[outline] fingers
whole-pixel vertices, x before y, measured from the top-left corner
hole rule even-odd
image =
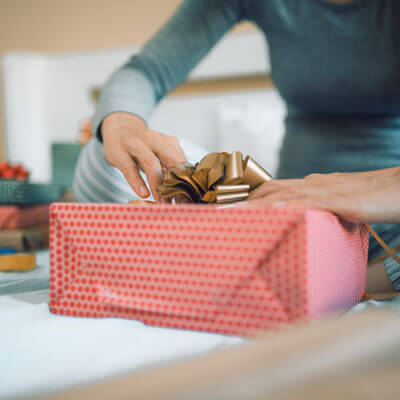
[[[325,210],[326,208],[324,203],[320,201],[320,199],[309,197],[298,197],[296,198],[289,198],[285,199],[283,198],[279,200],[272,201],[268,201],[264,198],[261,198],[248,202],[248,206],[253,207],[267,206],[274,207],[297,208],[301,209],[304,208],[312,208],[321,209]]]
[[[264,197],[263,197],[265,206],[266,205],[271,205],[275,203],[280,202],[297,199],[305,197],[304,196],[304,194],[298,193],[291,191],[280,191]]]
[[[147,139],[143,141],[129,141],[128,150],[132,157],[136,159],[147,177],[151,191],[155,200],[165,202],[170,202],[170,200],[162,200],[159,195],[156,189],[160,185],[165,169],[186,162],[186,158],[177,138],[172,136],[164,135],[157,132],[148,130],[143,138]]]
[[[113,165],[118,168],[122,172],[128,183],[132,188],[137,195],[142,198],[147,198],[150,194],[139,172],[136,164],[129,154],[125,152],[121,151],[119,155],[120,158],[118,163]]]
[[[252,191],[249,197],[249,200],[253,200],[273,194],[282,191],[290,189],[292,187],[296,186],[296,187],[302,183],[302,180],[298,179],[289,179],[287,180],[271,180],[261,185],[256,189]]]
[[[286,201],[284,200],[280,202],[277,202],[273,203],[275,208],[276,207],[299,208],[311,208],[325,210],[326,208],[324,203],[319,200],[320,199],[315,198],[303,197],[305,198],[290,199]]]
[[[121,170],[133,190],[142,198],[148,197],[150,193],[139,173],[138,166],[142,169],[146,175],[153,196],[156,201],[160,201],[160,197],[156,190],[161,182],[164,167],[168,168],[187,161],[177,138],[147,129],[146,123],[140,118],[128,113],[112,113],[104,119],[102,126],[103,145],[104,156],[109,163]]]
[[[162,176],[162,169],[160,161],[152,151],[147,147],[143,144],[139,142],[140,143],[135,143],[134,149],[128,148],[132,157],[137,161],[140,167],[146,175],[153,197],[158,203],[160,200],[160,196],[156,189],[161,184]]]
[[[169,168],[178,165],[187,161],[184,153],[177,138],[173,136],[164,135],[159,133],[155,131],[150,131],[152,135],[152,139],[149,145],[151,149],[154,153],[159,159],[161,163],[164,167]]]
[[[278,194],[280,193],[264,197],[260,197],[256,199],[248,201],[249,205],[258,205],[269,206],[273,206],[278,203],[282,203],[291,200],[302,198],[303,196],[299,194],[288,194],[290,193],[282,194]]]
[[[150,194],[138,170],[138,168],[135,162],[125,148],[121,147],[118,143],[111,142],[108,146],[104,146],[104,156],[108,163],[113,166],[119,169],[122,173],[126,179],[128,183],[134,191],[139,197],[144,198],[148,197]]]

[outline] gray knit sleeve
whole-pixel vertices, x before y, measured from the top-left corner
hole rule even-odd
[[[131,113],[147,120],[158,101],[172,89],[183,81],[192,69],[208,52],[215,43],[236,23],[244,17],[244,13],[241,0],[185,0],[172,17],[150,41],[145,45],[139,54],[135,55],[124,65],[113,74],[103,89],[99,100],[93,122],[93,130],[97,133],[102,121],[107,115],[118,111]]]

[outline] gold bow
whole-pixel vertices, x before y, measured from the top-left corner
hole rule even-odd
[[[244,200],[248,197],[250,192],[266,181],[272,179],[271,175],[261,167],[258,163],[248,156],[243,161],[241,152],[236,151],[231,153],[211,153],[207,155],[198,163],[194,166],[187,163],[168,169],[165,174],[162,184],[157,189],[162,198],[172,198],[179,194],[183,195],[188,198],[191,202],[197,203],[201,202],[210,203],[229,203]]]

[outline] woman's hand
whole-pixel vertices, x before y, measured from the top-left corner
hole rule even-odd
[[[312,174],[303,179],[285,180],[272,180],[265,183],[251,193],[249,197],[249,205],[264,205],[306,208],[316,208],[330,211],[352,222],[375,223],[391,223],[400,222],[400,167],[368,172],[352,173]]]
[[[129,184],[139,197],[145,198],[149,196],[149,192],[138,170],[139,166],[144,172],[148,180],[151,191],[155,200],[160,202],[160,196],[155,190],[161,182],[163,169],[177,165],[186,161],[186,158],[177,138],[172,136],[165,135],[155,131],[147,129],[145,122],[140,118],[132,114],[121,112],[116,112],[106,117],[103,122],[101,128],[104,147],[104,155],[106,160],[113,166],[119,169],[123,173]]]

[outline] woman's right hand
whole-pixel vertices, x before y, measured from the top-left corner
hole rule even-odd
[[[139,172],[139,167],[143,170],[147,178],[151,192],[156,201],[160,201],[160,197],[156,190],[162,179],[163,169],[172,167],[182,163],[186,162],[186,158],[177,138],[173,136],[165,135],[153,130],[148,129],[146,123],[139,117],[129,113],[121,112],[116,112],[107,116],[102,123],[101,131],[104,145],[103,148],[105,158],[109,164],[119,169],[123,174],[132,188],[139,197],[146,198],[150,194]]]

